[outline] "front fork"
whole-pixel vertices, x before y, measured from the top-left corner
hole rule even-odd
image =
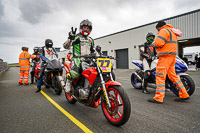
[[[108,95],[106,90],[105,81],[103,80],[103,76],[102,75],[99,67],[97,63],[97,69],[98,69],[101,80],[102,88],[106,102],[108,105],[110,109],[111,105],[112,104],[110,104]]]

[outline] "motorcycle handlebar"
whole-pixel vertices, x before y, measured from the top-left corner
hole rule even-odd
[[[117,59],[111,56],[103,56],[89,55],[83,55],[81,56],[73,56],[76,58],[82,58],[80,57],[89,58],[96,58],[94,59],[99,58],[104,58]]]

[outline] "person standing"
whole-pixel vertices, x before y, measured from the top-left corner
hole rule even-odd
[[[174,83],[179,90],[179,98],[176,98],[175,101],[181,101],[188,100],[189,98],[189,96],[183,84],[175,72],[175,65],[177,50],[177,43],[178,45],[177,39],[178,41],[177,36],[181,36],[183,34],[178,29],[174,29],[172,25],[167,24],[163,21],[159,21],[157,25],[156,24],[156,28],[158,31],[158,35],[156,39],[155,40],[155,45],[157,48],[157,55],[159,58],[156,68],[156,93],[154,97],[150,99],[148,99],[148,102],[159,103],[163,103],[163,101],[165,94],[165,85],[166,75],[168,75],[169,79]]]
[[[144,47],[144,51],[140,50],[141,51],[141,55],[143,59],[142,61],[143,63],[144,73],[144,77],[142,83],[142,92],[146,94],[150,94],[150,93],[147,89],[147,87],[148,81],[147,81],[149,77],[150,69],[151,64],[154,59],[154,58],[156,55],[157,54],[156,51],[155,46],[154,48],[153,44],[155,37],[155,35],[153,33],[149,32],[146,36],[146,42],[142,45],[138,46],[141,47],[139,48]]]
[[[198,70],[198,54],[196,54],[195,57],[195,69]]]
[[[69,51],[65,59],[66,63],[67,61],[71,62],[71,59],[72,53],[73,52]]]
[[[33,51],[34,49],[34,53],[31,55],[36,55],[36,58],[32,59],[32,65],[31,78],[31,84],[35,83],[34,82],[34,76],[36,65],[36,63],[40,61],[41,60],[39,52],[39,47],[34,47]]]
[[[19,65],[20,71],[19,84],[22,85],[23,85],[23,80],[24,82],[24,84],[26,85],[30,84],[28,82],[29,77],[30,63],[30,59],[36,58],[36,55],[30,55],[28,52],[28,47],[22,47],[23,52],[19,55]]]

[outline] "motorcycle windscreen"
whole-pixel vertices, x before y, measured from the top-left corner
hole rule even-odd
[[[181,59],[177,56],[176,57],[175,70],[177,72],[186,72],[188,69],[187,64]]]

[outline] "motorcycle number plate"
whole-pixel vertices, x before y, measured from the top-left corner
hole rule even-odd
[[[98,58],[97,61],[98,65],[102,71],[103,72],[111,72],[111,66],[112,68],[111,60],[108,58]]]

